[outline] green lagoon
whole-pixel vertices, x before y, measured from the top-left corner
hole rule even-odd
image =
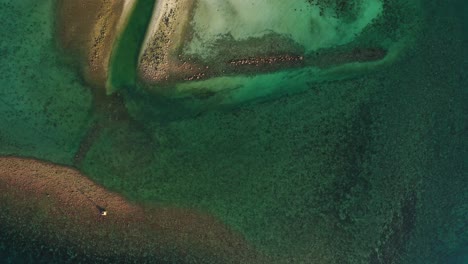
[[[188,208],[209,214],[241,236],[271,263],[463,264],[468,262],[468,91],[467,74],[468,6],[465,1],[335,0],[284,1],[276,0],[196,0],[185,26],[170,27],[174,13],[160,24],[176,32],[182,27],[184,34],[178,46],[169,41],[157,49],[151,46],[151,35],[163,40],[157,31],[151,32],[152,23],[158,16],[158,1],[136,0],[125,26],[113,44],[106,87],[91,86],[83,75],[81,56],[63,49],[57,41],[56,0],[0,0],[0,131],[0,158],[10,157],[31,158],[73,168],[104,188],[121,195],[130,203],[147,208],[171,207]],[[190,257],[192,252],[168,254],[148,252],[139,256],[118,254],[110,233],[107,252],[81,251],[78,245],[87,242],[64,239],[58,231],[53,242],[46,240],[42,226],[48,216],[37,212],[27,230],[15,225],[17,212],[23,209],[14,205],[6,192],[0,194],[0,263],[221,263],[214,253],[201,260]],[[141,69],[168,64],[168,79],[143,78]],[[0,190],[8,190],[9,186],[2,178],[8,170],[0,166]],[[203,77],[189,82],[186,73]],[[158,51],[168,49],[167,59]],[[266,263],[254,258],[251,263]]]

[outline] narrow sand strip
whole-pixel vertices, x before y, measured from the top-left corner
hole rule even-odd
[[[21,235],[27,237],[38,230],[51,245],[59,246],[60,241],[67,241],[77,246],[77,250],[106,256],[119,255],[138,257],[143,255],[160,256],[171,254],[178,256],[189,256],[196,259],[211,259],[226,263],[263,263],[264,259],[248,246],[241,236],[231,231],[211,216],[187,209],[169,208],[144,208],[130,203],[120,196],[97,185],[74,169],[30,159],[4,157],[0,159],[0,206],[7,214],[3,216],[3,225],[9,225]],[[104,211],[107,215],[103,216]]]

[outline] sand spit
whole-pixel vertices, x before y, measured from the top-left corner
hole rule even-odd
[[[50,240],[51,245],[62,242],[75,245],[79,251],[106,256],[119,255],[131,257],[152,256],[159,257],[169,255],[195,260],[206,259],[212,260],[216,263],[264,263],[265,261],[247,245],[241,236],[231,231],[220,222],[208,215],[188,209],[168,208],[145,208],[128,202],[122,197],[99,186],[74,169],[35,160],[10,157],[1,157],[0,162],[0,207],[7,212],[6,217],[0,218],[8,222],[1,224],[12,225],[24,237],[38,231],[43,234],[43,239]]]
[[[109,62],[115,40],[124,28],[136,0],[83,0],[77,1],[63,0],[59,0],[57,4],[57,31],[59,43],[64,50],[73,54],[77,54],[80,59],[86,80],[94,86],[101,87],[105,87],[108,76]]]

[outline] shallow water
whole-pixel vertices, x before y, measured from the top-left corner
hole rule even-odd
[[[160,98],[153,98],[135,87],[121,90],[121,96],[104,102],[112,106],[97,108],[91,92],[76,70],[57,50],[53,35],[53,1],[0,0],[0,15],[5,22],[1,28],[0,62],[0,154],[36,158],[75,167],[97,182],[137,203],[193,207],[210,213],[241,233],[260,250],[284,262],[351,263],[465,263],[468,235],[466,226],[467,212],[467,106],[468,96],[465,70],[467,65],[465,1],[455,1],[443,4],[437,1],[424,1],[421,7],[421,27],[410,44],[389,64],[343,78],[343,72],[336,71],[336,78],[320,80],[321,73],[303,69],[293,74],[287,72],[252,77],[232,76],[211,80],[213,86],[221,86],[232,79],[241,78],[251,87],[250,92],[265,93],[254,88],[280,85],[297,91],[257,103],[253,102],[229,109],[212,110],[166,119],[163,113],[178,112],[178,107]],[[77,252],[72,240],[52,244],[41,241],[41,229],[30,235],[6,225],[17,208],[6,206],[0,196],[0,259],[7,263],[104,263],[145,261],[177,263],[180,256],[162,256],[158,259],[135,259],[129,256],[102,257],[93,253]],[[79,163],[74,159],[84,141],[89,145]],[[123,109],[129,114],[117,115]]]
[[[325,5],[322,12],[319,5],[314,6],[306,1],[283,1],[277,0],[273,1],[233,0],[218,1],[214,0],[201,0],[197,6],[192,23],[197,35],[186,49],[186,53],[200,55],[206,58],[213,54],[211,48],[219,38],[229,35],[236,41],[245,40],[251,38],[258,38],[273,33],[285,35],[309,52],[322,48],[345,44],[353,40],[368,25],[382,13],[382,0],[375,0],[357,1],[361,7],[351,11],[357,18],[349,22],[345,22],[337,17],[336,13],[332,8]]]
[[[296,55],[304,59],[302,66],[282,67],[274,71],[262,71],[262,65],[252,66],[250,71],[241,68],[227,69],[220,74],[197,81],[176,83],[171,89],[177,91],[179,97],[188,97],[208,91],[214,93],[211,105],[229,106],[254,100],[262,100],[287,94],[292,94],[306,90],[313,83],[350,78],[391,63],[407,48],[418,33],[418,1],[403,2],[393,1],[383,14],[383,2],[379,0],[357,1],[355,6],[345,6],[341,12],[330,1],[318,4],[313,1],[216,1],[204,0],[197,4],[190,26],[193,37],[183,45],[182,56],[191,56],[206,63],[210,63],[217,67],[222,63],[238,59],[287,55]],[[383,49],[386,54],[381,58],[364,63],[360,61],[358,50],[373,49]],[[348,62],[328,54],[343,53],[342,57],[356,57]]]

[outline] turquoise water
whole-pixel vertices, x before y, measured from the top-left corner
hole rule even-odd
[[[0,14],[5,22],[2,28],[0,71],[0,154],[33,157],[71,166],[82,142],[92,142],[78,168],[97,182],[138,203],[189,206],[210,212],[241,233],[262,251],[290,259],[292,263],[306,262],[331,263],[465,263],[468,237],[466,223],[468,218],[467,157],[467,107],[468,95],[465,70],[467,65],[465,4],[462,0],[445,4],[435,1],[426,1],[421,5],[422,20],[414,41],[390,64],[344,78],[339,71],[333,80],[319,81],[314,73],[304,70],[292,81],[280,74],[249,79],[251,87],[280,82],[282,86],[304,86],[303,91],[237,107],[198,113],[193,117],[164,118],[163,112],[179,111],[171,102],[152,98],[132,86],[122,90],[122,103],[115,107],[128,109],[130,116],[113,121],[113,112],[95,111],[90,90],[56,50],[53,38],[53,1],[0,0]],[[33,239],[20,231],[5,226],[10,215],[3,207],[0,213],[0,259],[13,263],[119,262],[93,255],[77,255],[72,244],[43,244],[38,230]],[[85,138],[93,124],[103,124],[92,140]],[[127,258],[119,256],[121,262],[132,262]],[[222,78],[215,85],[223,85]]]
[[[362,32],[364,28],[370,24],[382,14],[383,4],[381,0],[371,0],[359,1],[359,7],[352,11],[356,18],[349,22],[345,22],[337,16],[334,8],[324,5],[322,11],[319,5],[311,5],[309,1],[298,1],[290,2],[278,0],[261,0],[257,1],[249,0],[238,1],[232,0],[217,1],[213,0],[201,0],[196,8],[193,21],[194,29],[197,33],[186,48],[186,53],[200,55],[204,57],[215,56],[212,48],[218,40],[228,34],[236,41],[245,40],[252,38],[258,38],[273,33],[287,36],[300,45],[304,47],[306,52],[311,52],[319,49],[337,45],[342,45],[351,41]]]

